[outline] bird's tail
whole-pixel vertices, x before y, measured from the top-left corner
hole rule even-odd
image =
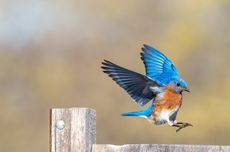
[[[150,116],[151,116],[153,108],[154,108],[154,104],[152,102],[149,107],[146,109],[141,111],[129,112],[121,114],[123,116],[133,116],[147,118]]]

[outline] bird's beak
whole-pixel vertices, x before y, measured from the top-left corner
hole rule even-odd
[[[188,88],[186,88],[183,90],[190,93],[190,89]]]

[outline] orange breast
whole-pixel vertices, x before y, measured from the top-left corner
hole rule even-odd
[[[155,101],[155,104],[154,111],[158,111],[159,112],[164,109],[168,109],[169,110],[173,109],[178,106],[180,107],[182,103],[182,94],[178,93],[173,89],[169,87],[166,87],[165,93],[163,95],[162,99],[158,100]]]

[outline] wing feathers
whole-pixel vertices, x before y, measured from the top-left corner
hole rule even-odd
[[[159,86],[156,82],[149,78],[143,75],[127,69],[117,65],[107,60],[104,60],[104,62],[102,62],[102,66],[103,72],[107,74],[121,87],[126,90],[128,94],[132,97],[135,102],[142,106],[144,105],[152,99],[156,97],[155,96],[156,94],[149,88],[152,87],[159,87]]]
[[[159,51],[157,50],[156,49],[144,44],[144,47],[142,48],[141,57],[142,60],[145,65],[146,71],[146,75],[150,77],[154,80],[163,85],[167,84],[173,79],[171,78],[179,77],[179,74],[175,66],[172,61]]]

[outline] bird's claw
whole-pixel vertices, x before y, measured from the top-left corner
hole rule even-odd
[[[172,126],[177,127],[179,128],[175,131],[177,132],[181,131],[180,130],[189,126],[193,127],[193,125],[189,123],[183,122],[178,122]]]

